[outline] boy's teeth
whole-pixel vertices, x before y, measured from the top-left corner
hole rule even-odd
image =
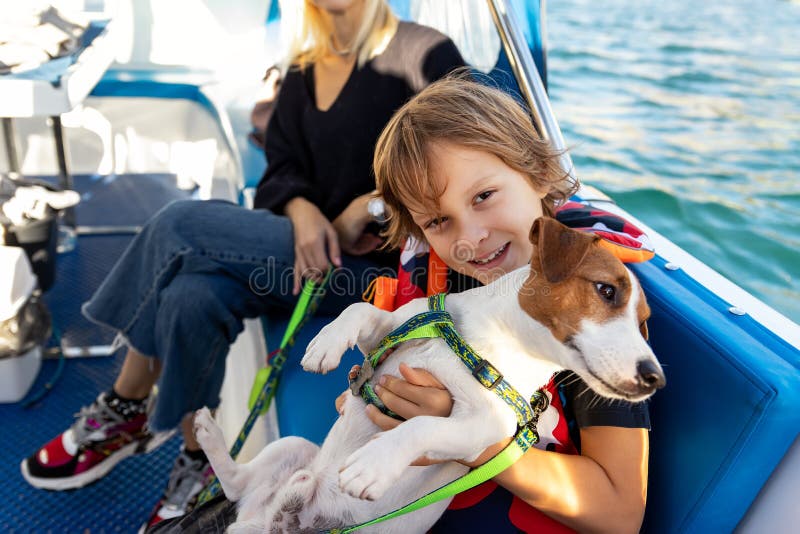
[[[474,263],[481,264],[487,264],[498,256],[505,250],[506,246],[505,244],[504,246],[499,249],[493,254],[489,257],[483,260],[473,260]]]

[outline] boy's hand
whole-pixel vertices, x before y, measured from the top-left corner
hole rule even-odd
[[[406,419],[420,415],[446,417],[450,415],[453,403],[450,393],[432,374],[425,370],[410,367],[402,363],[399,368],[402,378],[383,375],[375,390],[382,401],[389,409]],[[375,406],[367,405],[366,413],[370,420],[384,431],[392,429],[403,422],[382,414]],[[418,466],[430,465],[436,462],[422,456],[411,464]]]
[[[449,416],[454,402],[448,390],[432,374],[425,370],[417,368],[412,368],[401,362],[399,369],[402,379],[384,374],[374,389],[387,408],[406,419],[421,415],[444,417]],[[401,422],[388,417],[393,423],[391,429]],[[385,430],[384,426],[375,422]],[[392,424],[386,421],[387,426]]]
[[[301,197],[295,197],[286,204],[285,212],[293,224],[295,255],[295,265],[293,294],[297,295],[300,291],[303,279],[307,278],[321,280],[330,263],[337,267],[341,267],[341,256],[337,232],[315,204]]]
[[[432,374],[425,370],[401,364],[399,369],[403,379],[386,375],[382,376],[379,384],[375,386],[375,391],[387,407],[405,419],[420,415],[425,415],[445,417],[449,416],[453,403],[452,397],[445,387]],[[384,431],[394,428],[403,422],[383,414],[374,405],[367,405],[366,414],[373,423]],[[346,397],[352,394],[348,389],[336,399],[336,406],[338,413],[343,414],[343,407]],[[422,457],[414,461],[411,465],[420,466],[431,465],[438,462]],[[360,366],[356,365],[351,368],[349,375],[352,380],[357,376]]]

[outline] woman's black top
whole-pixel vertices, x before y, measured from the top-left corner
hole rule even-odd
[[[275,112],[268,126],[265,151],[269,165],[257,189],[254,207],[268,209],[278,214],[283,214],[286,203],[297,196],[303,197],[315,204],[329,220],[335,219],[355,197],[376,189],[372,167],[373,153],[377,139],[394,112],[424,87],[465,63],[452,40],[435,30],[409,22],[400,22],[395,35],[381,54],[365,63],[362,68],[354,67],[339,95],[328,110],[322,111],[316,107],[313,65],[304,70],[290,69],[281,87]]]

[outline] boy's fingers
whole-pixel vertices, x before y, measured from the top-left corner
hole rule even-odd
[[[441,389],[446,389],[444,385],[438,380],[431,373],[426,370],[418,368],[413,368],[404,363],[401,363],[399,370],[401,374],[407,382],[417,386],[434,387]]]
[[[415,410],[414,415],[428,415],[444,417],[450,414],[453,402],[451,395],[446,389],[433,386],[420,386],[412,384],[403,379],[383,374],[379,384],[388,392],[414,406]],[[410,416],[391,408],[405,418]]]
[[[384,431],[390,430],[398,426],[402,422],[384,414],[373,405],[367,405],[365,412],[368,417],[373,423]]]
[[[337,397],[335,401],[335,406],[337,411],[341,416],[344,412],[343,410],[347,395],[351,394],[350,390],[346,390]]]
[[[399,398],[419,406],[427,397],[425,387],[415,385],[410,383],[403,379],[387,375],[382,375],[379,386],[388,392],[387,394],[391,394]]]
[[[319,281],[322,280],[323,275],[328,265],[328,260],[325,254],[324,243],[321,247],[317,247],[312,252],[312,256],[308,265],[308,272],[306,273],[306,277],[315,281]]]
[[[375,390],[377,394],[386,407],[405,419],[409,419],[413,417],[421,414],[420,410],[418,405],[408,400],[381,386],[376,386]]]
[[[293,286],[293,295],[297,295],[300,290],[302,282],[302,273],[304,269],[304,263],[297,252],[296,253],[298,257],[295,263]]]
[[[409,465],[416,466],[427,466],[434,465],[438,463],[442,463],[442,461],[438,461],[432,460],[424,456],[418,458],[413,462]]]

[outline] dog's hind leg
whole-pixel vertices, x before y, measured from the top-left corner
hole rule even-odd
[[[227,498],[234,502],[239,500],[248,482],[239,465],[235,463],[227,451],[222,431],[214,420],[208,408],[204,407],[197,411],[194,418],[194,429],[195,437],[208,458],[216,476],[220,483]]]
[[[237,464],[228,453],[222,432],[207,408],[203,408],[195,414],[194,429],[196,438],[206,454],[227,498],[235,502],[240,500],[245,493],[253,493],[256,487],[266,484],[276,489],[294,472],[310,463],[319,450],[318,446],[302,438],[292,437],[283,438],[269,444],[248,464]]]

